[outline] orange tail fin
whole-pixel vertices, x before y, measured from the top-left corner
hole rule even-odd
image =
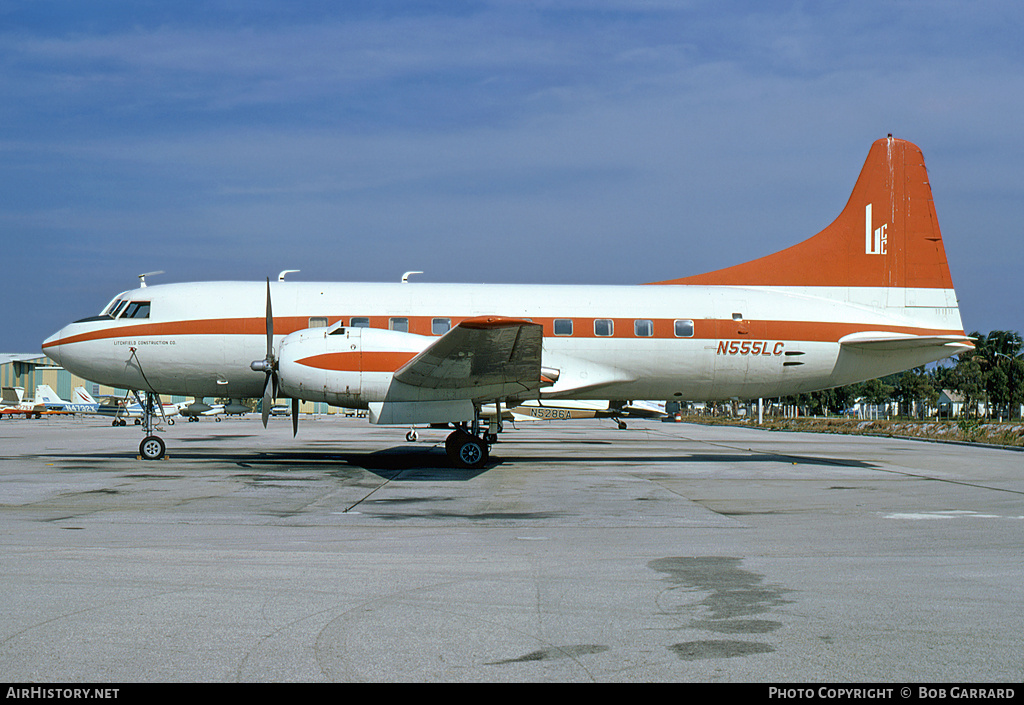
[[[742,264],[704,274],[655,283],[750,286],[905,287],[910,288],[953,289],[921,149],[912,143],[889,136],[873,143],[847,205],[835,221],[815,236],[782,251]]]

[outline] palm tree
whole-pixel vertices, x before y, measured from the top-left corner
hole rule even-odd
[[[1024,340],[1018,332],[997,330],[989,332],[988,336],[975,332],[970,335],[976,339],[974,352],[962,354],[956,369],[958,381],[967,387],[958,388],[964,395],[975,400],[985,397],[997,408],[1008,411],[1010,417],[1017,410],[1024,399]]]

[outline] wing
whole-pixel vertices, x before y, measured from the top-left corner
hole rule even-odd
[[[386,424],[463,421],[473,418],[473,403],[526,396],[542,387],[541,363],[542,327],[528,320],[497,317],[480,317],[463,321],[396,371],[384,402],[370,402],[371,422]]]
[[[424,389],[445,390],[462,398],[501,398],[538,389],[541,385],[542,326],[526,320],[494,317],[468,319],[463,321],[396,371],[394,379],[403,384]]]

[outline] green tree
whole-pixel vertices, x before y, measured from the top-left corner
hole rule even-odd
[[[991,331],[984,339],[983,343],[975,353],[983,359],[978,362],[985,368],[985,390],[991,402],[1000,415],[1014,416],[1018,411],[1024,394],[1024,380],[1020,369],[1024,363],[1021,352],[1024,347],[1024,341],[1016,331]]]
[[[956,365],[952,370],[950,378],[952,388],[960,392],[964,399],[964,415],[969,416],[977,414],[977,404],[986,399],[985,384],[985,377],[979,356],[975,354],[970,355],[966,354],[961,356]]]
[[[867,403],[879,405],[889,402],[892,398],[896,387],[885,380],[889,378],[881,378],[866,381],[859,385],[859,396],[864,399]]]
[[[1019,371],[1024,343],[1019,333],[1015,331],[995,330],[986,335],[976,332],[970,334],[975,340],[975,350],[961,354],[953,376],[958,389],[965,397],[970,399],[972,410],[977,401],[989,401],[989,415],[1015,414],[1024,396],[1024,379]]]
[[[893,395],[900,404],[900,414],[908,416],[913,413],[915,403],[919,404],[917,411],[919,415],[924,414],[924,407],[935,407],[940,393],[936,388],[933,377],[927,373],[925,367],[919,367],[896,376]]]

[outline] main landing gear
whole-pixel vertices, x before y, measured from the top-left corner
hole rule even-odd
[[[460,427],[455,430],[446,438],[445,445],[446,452],[450,461],[456,468],[473,469],[482,467],[487,461],[489,457],[489,444],[486,439],[473,435]]]
[[[455,430],[446,438],[445,447],[448,458],[454,467],[464,469],[475,469],[483,467],[489,459],[490,447],[497,439],[497,434],[502,430],[501,415],[501,401],[495,401],[496,413],[485,432],[481,428],[481,410],[479,405],[474,406],[474,419],[467,429],[467,424],[456,424]]]

